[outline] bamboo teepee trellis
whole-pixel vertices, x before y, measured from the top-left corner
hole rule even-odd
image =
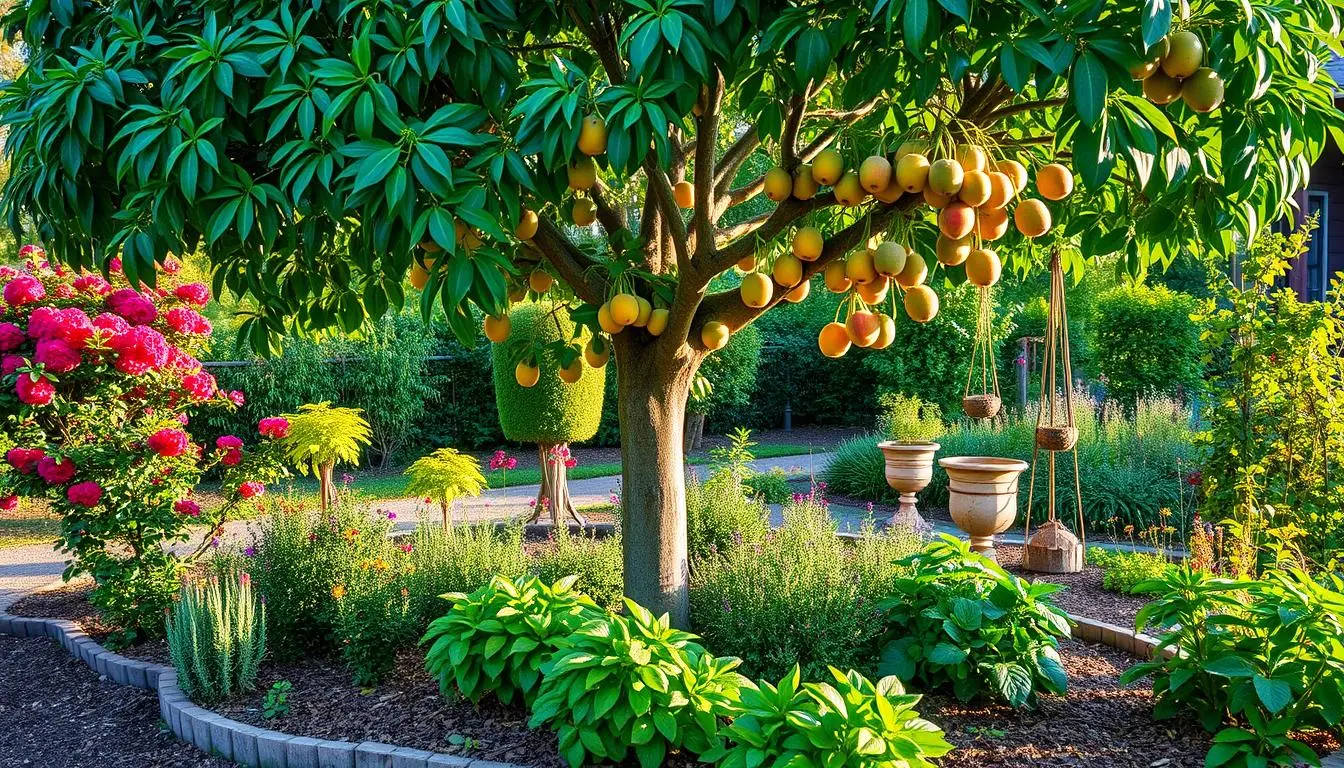
[[[1073,408],[1072,376],[1068,332],[1068,319],[1060,254],[1057,248],[1052,251],[1050,264],[1051,284],[1043,364],[1041,371],[1041,399],[1036,427],[1026,521],[1023,567],[1028,570],[1051,573],[1079,572],[1083,566],[1086,544],[1080,485],[1077,446],[1078,434]],[[1072,452],[1073,463],[1078,537],[1069,531],[1056,517],[1056,456],[1057,452]],[[1048,452],[1048,517],[1033,536],[1030,528],[1039,452],[1042,448]]]
[[[963,410],[968,417],[992,419],[997,415],[1002,405],[993,348],[993,314],[991,290],[987,285],[979,288],[979,302],[977,324],[962,404]],[[976,392],[972,393],[972,383],[979,377],[979,386]]]

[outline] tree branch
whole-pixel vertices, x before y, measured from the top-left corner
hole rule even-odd
[[[989,135],[999,144],[1006,146],[1020,146],[1052,144],[1055,140],[1055,136],[1028,136],[1020,138],[1013,138],[1002,132]]]
[[[728,190],[726,194],[726,203],[723,207],[723,210],[740,204],[754,197],[764,189],[765,176],[761,175],[752,181],[739,187]]]
[[[805,112],[807,93],[793,95],[790,99],[788,113],[784,124],[780,141],[781,160],[780,165],[786,170],[792,172],[797,164],[797,152],[796,147],[798,134],[801,128]]]
[[[704,267],[699,276],[706,285],[713,278],[747,256],[755,254],[756,238],[771,240],[798,219],[815,210],[833,205],[837,202],[832,192],[815,196],[809,200],[799,200],[791,198],[780,203],[763,222],[717,251],[714,257],[705,261]]]
[[[717,245],[720,247],[742,236],[753,232],[773,215],[774,211],[770,211],[747,219],[732,225],[720,229],[716,235]]]
[[[532,244],[548,262],[553,265],[561,277],[574,291],[579,298],[591,304],[601,304],[605,299],[605,282],[594,282],[588,271],[595,263],[591,258],[571,242],[559,228],[549,218],[541,218],[537,234],[533,237]]]
[[[1052,108],[1063,105],[1067,99],[1061,98],[1053,98],[1019,103],[995,109],[976,121],[986,125],[991,124],[1005,117],[1034,110]]]
[[[599,182],[592,190],[592,198],[595,205],[598,218],[609,236],[628,228],[624,212],[612,207],[604,194],[605,186]]]
[[[689,271],[690,255],[687,242],[688,238],[687,228],[675,200],[671,184],[667,175],[658,167],[655,154],[650,150],[643,164],[648,183],[647,196],[655,200],[661,211],[662,217],[669,228],[677,256],[678,266],[683,272]]]
[[[716,68],[710,84],[702,113],[698,119],[695,156],[695,186],[692,222],[695,232],[695,254],[698,259],[714,248],[713,224],[715,203],[714,189],[715,167],[714,162],[721,105],[724,92],[724,79],[721,72]]]
[[[715,194],[718,198],[724,194],[742,164],[760,144],[757,127],[753,124],[730,146],[719,161],[715,176]]]

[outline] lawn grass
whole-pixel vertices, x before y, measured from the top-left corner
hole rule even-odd
[[[37,544],[50,544],[60,536],[60,519],[48,516],[34,516],[30,517],[0,519],[0,549],[12,548]]]

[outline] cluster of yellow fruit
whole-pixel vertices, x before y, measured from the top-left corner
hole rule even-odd
[[[588,115],[583,120],[577,142],[577,147],[583,156],[570,163],[567,168],[568,186],[577,193],[592,189],[597,183],[598,167],[594,157],[607,151],[608,134],[605,122],[599,115]],[[576,196],[571,211],[572,221],[579,226],[588,226],[596,221],[597,215],[595,203],[589,198]]]
[[[1169,34],[1149,49],[1144,57],[1130,68],[1131,75],[1137,80],[1143,81],[1143,93],[1155,105],[1168,105],[1180,97],[1194,112],[1207,113],[1219,107],[1224,99],[1224,83],[1219,74],[1210,67],[1203,66],[1205,49],[1198,35],[1188,29]]]
[[[572,384],[578,382],[582,375],[582,364],[585,360],[592,368],[599,368],[606,365],[610,357],[611,349],[608,341],[599,334],[590,337],[581,350],[581,356],[576,354],[569,364],[558,367],[558,378],[564,382]],[[483,325],[485,335],[492,343],[503,343],[509,339],[512,330],[511,321],[507,313],[496,316],[486,316]],[[528,388],[536,385],[540,379],[540,366],[534,356],[528,356],[518,362],[515,367],[515,379],[520,386]]]
[[[660,336],[666,328],[670,312],[664,308],[655,308],[647,298],[630,293],[618,292],[599,307],[597,317],[599,325],[606,333],[614,335],[620,333],[627,327],[644,328],[651,336]]]

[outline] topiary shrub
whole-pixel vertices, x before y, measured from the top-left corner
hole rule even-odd
[[[569,452],[569,443],[590,440],[597,432],[601,417],[607,368],[590,366],[581,353],[576,357],[582,373],[575,383],[567,383],[559,378],[560,369],[571,362],[558,360],[551,353],[537,354],[543,346],[561,340],[574,340],[573,352],[578,352],[579,340],[567,307],[557,303],[526,303],[513,306],[509,314],[511,328],[510,337],[492,348],[496,401],[504,434],[508,440],[538,444],[542,478],[533,520],[539,519],[543,510],[550,509],[553,522],[558,523],[564,513],[582,522],[569,497],[566,469],[574,464]],[[541,369],[540,378],[531,386],[523,386],[516,373],[516,366],[529,363]]]
[[[1110,395],[1132,409],[1140,398],[1158,396],[1177,396],[1199,386],[1202,374],[1200,338],[1200,328],[1191,317],[1199,308],[1193,297],[1159,286],[1133,285],[1116,287],[1099,297],[1097,307],[1095,356],[1099,372],[1105,377]]]

